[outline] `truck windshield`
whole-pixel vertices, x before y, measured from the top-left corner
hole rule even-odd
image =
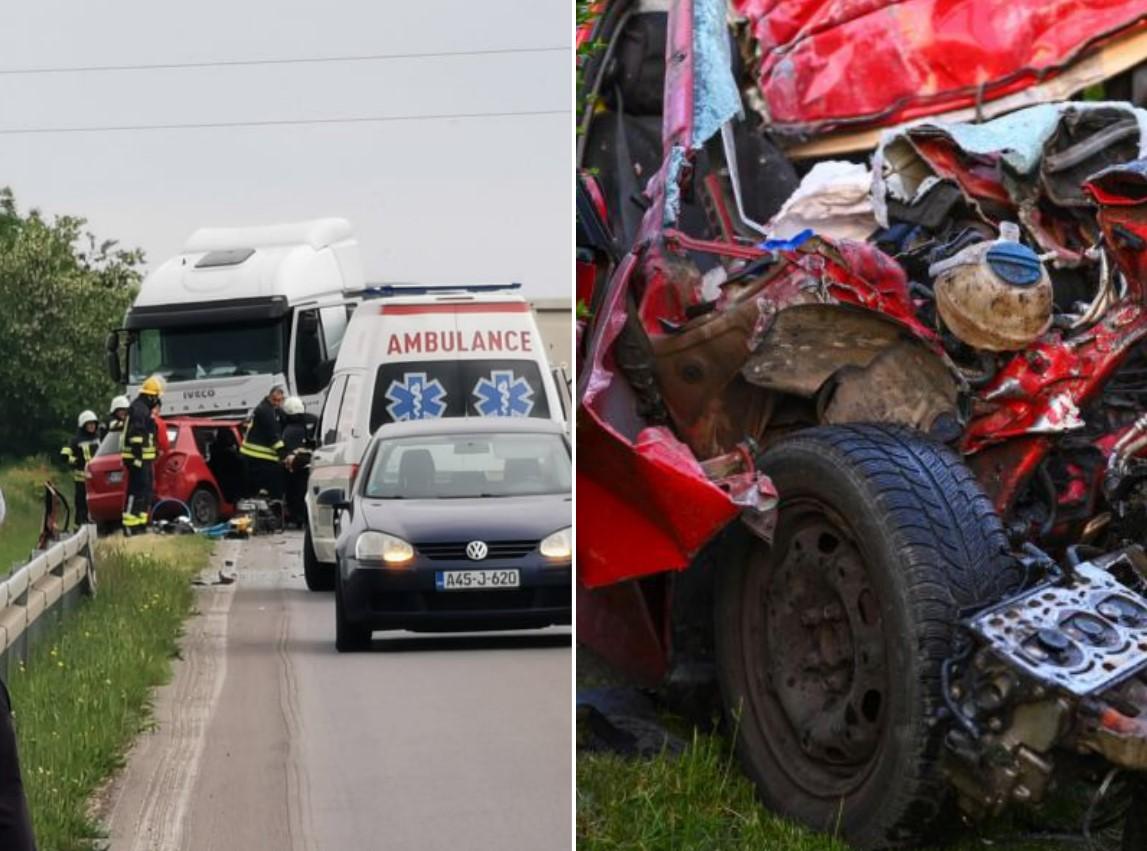
[[[156,373],[169,381],[182,381],[218,377],[282,373],[284,369],[285,326],[282,319],[208,326],[182,326],[140,330],[134,333],[128,347],[129,379],[131,383],[137,383]]]

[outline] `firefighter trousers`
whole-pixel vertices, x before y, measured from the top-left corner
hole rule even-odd
[[[122,521],[125,532],[129,534],[136,531],[146,531],[150,511],[154,497],[154,480],[153,463],[145,461],[141,467],[137,467],[130,461],[125,461],[127,472],[127,494],[122,517]]]
[[[77,526],[90,522],[89,518],[86,494],[86,484],[77,480],[74,484],[74,521]]]
[[[262,495],[269,499],[282,501],[285,483],[285,469],[279,462],[252,458],[245,455],[246,469],[247,495],[254,498]]]

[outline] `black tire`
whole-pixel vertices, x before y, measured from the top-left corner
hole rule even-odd
[[[199,485],[192,493],[187,503],[190,511],[193,525],[203,527],[214,525],[219,521],[220,511],[220,499],[213,489],[206,485]]]
[[[911,430],[878,424],[807,429],[767,450],[761,464],[781,495],[772,549],[758,542],[718,573],[715,591],[715,635],[718,670],[729,727],[736,730],[738,755],[765,804],[777,812],[865,848],[916,846],[947,809],[948,793],[939,766],[943,725],[935,723],[943,706],[940,667],[950,653],[959,609],[997,598],[1020,585],[1020,572],[1007,553],[1007,539],[994,509],[966,466],[952,451]]]
[[[336,648],[339,653],[363,651],[371,646],[372,632],[368,627],[352,623],[347,619],[343,602],[343,590],[339,578],[339,572],[336,568],[334,572],[336,579],[335,596]]]
[[[315,554],[310,530],[308,524],[304,535],[303,558],[305,584],[310,591],[330,591],[335,588],[336,572],[333,565],[318,561]]]

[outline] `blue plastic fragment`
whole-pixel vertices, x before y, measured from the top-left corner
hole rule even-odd
[[[806,229],[787,239],[770,239],[760,243],[758,247],[763,250],[772,251],[789,251],[797,249],[815,235],[813,229]]]
[[[1019,243],[1007,242],[1000,242],[989,248],[986,257],[988,265],[997,276],[1009,284],[1022,287],[1030,286],[1040,281],[1042,270],[1040,260],[1032,249]]]

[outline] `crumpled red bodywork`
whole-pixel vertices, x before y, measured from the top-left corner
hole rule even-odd
[[[607,293],[598,310],[580,380],[577,425],[578,459],[578,580],[584,587],[593,588],[663,571],[684,569],[704,544],[728,524],[743,510],[733,495],[710,481],[689,449],[664,428],[643,428],[635,419],[634,393],[618,371],[614,345],[625,323],[638,253],[629,253],[612,276]],[[671,47],[686,58],[668,70],[666,108],[663,124],[663,142],[666,153],[674,145],[689,145],[692,129],[692,32],[690,3],[671,12]],[[659,242],[665,207],[666,166],[650,180],[645,193],[653,202],[644,217],[638,242]]]
[[[1147,25],[1147,5],[1141,0],[733,0],[732,7],[747,20],[761,53],[756,76],[772,130],[782,133],[811,134],[852,126],[890,125],[975,105],[1016,92],[1050,76],[1110,38]]]

